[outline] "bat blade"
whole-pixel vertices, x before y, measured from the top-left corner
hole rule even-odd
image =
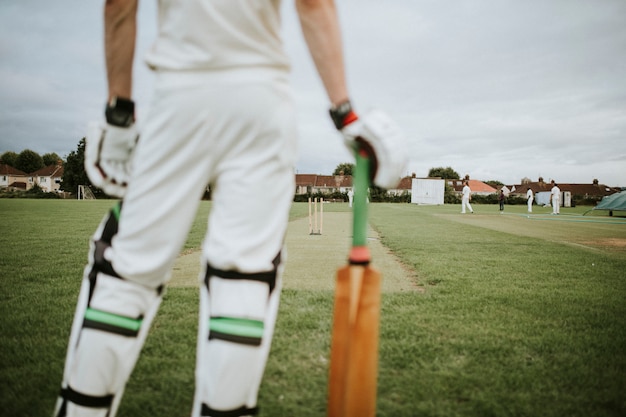
[[[374,268],[368,265],[348,265],[338,269],[335,294],[331,348],[328,402],[328,417],[374,417],[376,409],[376,397],[378,366],[378,354],[380,303],[380,290],[381,274]]]

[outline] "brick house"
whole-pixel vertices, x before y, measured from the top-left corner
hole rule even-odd
[[[30,190],[36,184],[45,192],[56,192],[60,189],[63,173],[63,166],[61,161],[55,165],[51,165],[40,169],[32,173],[28,174],[20,170],[5,164],[0,164],[0,190],[15,191],[19,190],[24,191]]]
[[[30,174],[33,184],[37,184],[44,192],[55,192],[59,191],[64,170],[61,160],[55,165],[51,165],[40,169]]]
[[[604,197],[615,193],[622,190],[618,187],[610,187],[599,183],[598,179],[594,179],[592,184],[563,183],[557,182],[562,194],[568,192],[573,201],[581,202],[584,201],[595,202],[599,201]],[[552,182],[545,182],[541,176],[537,182],[533,182],[528,179],[524,179],[521,184],[517,184],[508,186],[512,194],[525,198],[528,188],[532,190],[538,204],[541,204],[543,200],[536,198],[538,197],[545,196],[549,194],[553,186]],[[566,201],[562,197],[561,202]]]
[[[328,175],[306,174],[296,174],[296,195],[303,195],[309,193],[314,194],[318,193],[325,194],[329,194],[335,192],[347,193],[352,188],[353,180],[352,176],[348,175]],[[412,177],[408,176],[401,179],[396,188],[387,190],[387,194],[396,195],[401,195],[406,193],[411,194]]]
[[[24,191],[28,189],[28,184],[29,174],[26,173],[20,170],[5,164],[0,164],[0,190],[5,191],[21,190]]]
[[[329,194],[335,192],[347,193],[352,187],[352,176],[342,175],[328,175],[306,174],[296,174],[296,195],[300,195],[309,193],[314,194],[318,193],[325,194]]]

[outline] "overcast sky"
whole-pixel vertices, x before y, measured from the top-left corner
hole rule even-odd
[[[451,167],[462,176],[517,185],[524,176],[536,181],[539,176],[563,183],[589,183],[594,179],[611,186],[626,186],[626,0],[337,0],[342,23],[350,95],[358,112],[377,107],[389,112],[407,133],[410,164],[406,173],[425,177],[431,167]],[[55,152],[63,157],[76,148],[88,121],[101,118],[106,97],[102,33],[102,7],[99,1],[0,0],[0,152],[31,149],[41,154]],[[292,0],[284,0],[283,13],[286,48],[293,62],[293,84],[297,96],[300,150],[298,173],[330,174],[338,164],[352,160],[327,116],[328,102],[303,43]],[[152,79],[142,60],[156,30],[156,0],[142,0],[134,91],[140,121],[149,103]]]

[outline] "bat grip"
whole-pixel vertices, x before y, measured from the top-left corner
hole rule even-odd
[[[368,207],[367,196],[370,183],[369,168],[370,162],[365,152],[361,150],[356,152],[356,161],[354,177],[354,193],[353,216],[353,235],[352,248],[350,254],[350,263],[363,264],[369,263],[370,257],[369,250],[367,247],[367,229]]]

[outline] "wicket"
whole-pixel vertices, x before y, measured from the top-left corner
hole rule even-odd
[[[308,198],[309,218],[309,235],[321,235],[323,227],[323,205],[324,201],[322,197],[319,200],[319,228],[318,225],[318,198]]]

